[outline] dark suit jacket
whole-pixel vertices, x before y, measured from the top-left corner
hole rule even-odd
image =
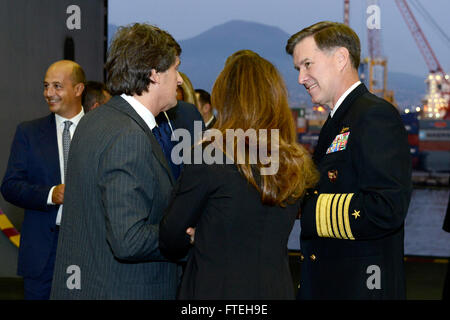
[[[198,110],[195,105],[179,100],[177,105],[173,108],[170,109],[166,112],[171,122],[175,128],[180,128],[187,129],[190,133],[194,132],[194,121],[199,121],[199,125],[201,124],[202,131],[204,130],[205,126],[202,118]],[[192,140],[191,142],[192,144],[196,141]],[[192,134],[192,138],[195,138],[193,134]],[[161,116],[162,114],[158,115]]]
[[[196,227],[195,244],[192,248],[183,276],[179,295],[179,299],[293,299],[294,293],[287,253],[287,241],[299,208],[297,204],[285,208],[262,205],[260,193],[239,173],[236,165],[218,164],[186,164],[174,190],[170,205],[160,225],[160,247],[162,252],[174,260],[185,255],[190,248],[189,238],[184,231],[189,227]]]
[[[59,206],[46,204],[49,192],[52,187],[61,183],[60,168],[56,132],[55,115],[51,114],[45,117],[31,121],[21,123],[17,128],[11,148],[10,156],[7,168],[1,187],[1,192],[6,201],[25,209],[24,218],[22,226],[18,262],[18,274],[25,277],[36,277],[41,274],[49,258],[54,236],[56,217]]]
[[[69,155],[65,202],[58,246],[51,297],[53,299],[174,299],[178,284],[179,266],[163,257],[158,249],[159,223],[168,202],[174,180],[161,148],[148,127],[129,104],[119,96],[115,96],[106,104],[88,113],[80,122],[72,141]],[[78,266],[80,271],[80,289],[68,289],[66,282],[69,276],[66,269],[72,265]],[[185,114],[183,110],[179,110],[181,117]]]
[[[303,257],[299,295],[303,299],[405,299],[405,283],[403,263],[404,220],[407,213],[412,190],[411,175],[411,160],[406,131],[397,110],[389,103],[368,92],[365,86],[361,84],[347,96],[332,118],[325,123],[321,131],[314,155],[314,159],[320,172],[320,180],[316,190],[310,192],[305,199],[301,214],[301,250]],[[341,146],[332,152],[330,147],[339,137],[343,138]]]

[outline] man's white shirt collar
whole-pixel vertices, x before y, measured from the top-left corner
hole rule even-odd
[[[138,114],[144,121],[150,129],[151,130],[157,125],[156,122],[155,116],[140,102],[132,96],[130,96],[125,94],[121,94],[121,97],[127,101]]]
[[[213,114],[210,119],[205,123],[205,127],[207,127],[213,120],[215,116]]]
[[[342,103],[347,96],[361,83],[361,81],[357,81],[343,93],[336,103],[333,109],[331,110],[330,115],[332,118],[338,108]]]
[[[63,125],[65,121],[70,120],[72,123],[71,127],[75,128],[78,124],[80,120],[84,115],[84,111],[83,107],[82,107],[80,112],[74,117],[70,119],[65,118],[57,114],[55,114],[55,120],[56,124],[58,127]]]

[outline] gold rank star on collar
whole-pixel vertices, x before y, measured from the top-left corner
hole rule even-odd
[[[360,211],[358,211],[354,210],[354,213],[351,214],[355,217],[356,220],[359,216],[360,218]]]

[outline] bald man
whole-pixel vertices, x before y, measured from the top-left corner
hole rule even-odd
[[[24,278],[24,289],[25,299],[32,300],[42,300],[49,299],[52,280],[59,229],[64,199],[65,159],[72,136],[80,120],[84,114],[81,101],[84,88],[85,76],[83,69],[73,61],[62,60],[54,63],[47,70],[43,83],[44,89],[43,93],[51,114],[45,117],[30,121],[24,122],[18,125],[12,145],[7,169],[1,185],[1,192],[5,200],[17,206],[25,209],[24,220],[22,224],[18,263],[18,274]]]

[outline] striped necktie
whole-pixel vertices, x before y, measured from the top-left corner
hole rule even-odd
[[[65,121],[64,124],[64,128],[62,136],[63,148],[64,171],[64,179],[66,176],[67,168],[67,164],[69,149],[71,140],[70,133],[69,129],[72,124],[72,122],[70,121]]]

